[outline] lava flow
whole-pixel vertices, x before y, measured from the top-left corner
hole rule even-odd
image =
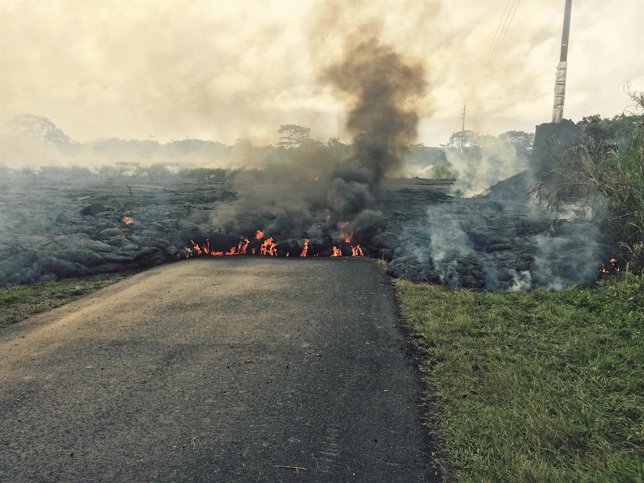
[[[224,249],[213,249],[208,239],[201,243],[190,240],[191,245],[184,248],[184,256],[188,258],[202,256],[213,256],[217,257],[228,256],[261,256],[284,257],[294,256],[299,257],[326,256],[335,257],[350,256],[354,257],[365,256],[363,248],[358,244],[351,244],[351,233],[345,230],[341,234],[342,241],[332,245],[315,245],[306,238],[301,246],[299,242],[283,243],[276,242],[273,237],[267,236],[263,231],[258,229],[253,240],[243,237],[236,244]]]
[[[307,238],[304,242],[304,246],[302,251],[299,256],[302,257],[307,257],[308,255],[309,241]]]
[[[620,272],[620,269],[616,259],[612,257],[609,261],[610,266],[606,267],[602,262],[601,268],[599,269],[599,273],[602,275],[607,275],[611,273]]]

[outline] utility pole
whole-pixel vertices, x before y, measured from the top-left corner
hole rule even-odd
[[[464,147],[465,141],[465,123],[466,105],[463,106],[462,115],[462,124],[461,137],[461,141],[460,145],[461,151]]]
[[[565,0],[565,6],[563,26],[560,59],[557,69],[555,84],[555,89],[553,110],[552,119],[552,123],[559,123],[563,118],[563,112],[565,96],[566,75],[567,67],[567,55],[569,39],[570,23],[572,0]]]

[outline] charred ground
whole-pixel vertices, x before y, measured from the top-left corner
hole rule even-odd
[[[196,255],[191,241],[201,244],[208,239],[212,247],[222,250],[237,245],[241,237],[254,238],[255,229],[265,230],[265,238],[274,237],[277,256],[300,256],[306,239],[310,240],[309,256],[331,256],[334,246],[340,248],[343,256],[351,256],[351,245],[360,244],[365,255],[389,261],[389,275],[412,280],[436,282],[482,289],[530,288],[534,286],[551,286],[594,277],[601,259],[601,246],[588,242],[587,231],[576,222],[559,222],[553,225],[551,218],[517,199],[466,199],[449,196],[450,181],[413,178],[386,180],[376,193],[374,212],[380,213],[376,222],[352,230],[350,245],[336,232],[305,233],[301,236],[289,237],[265,224],[241,231],[222,230],[212,224],[223,207],[239,202],[235,179],[240,173],[220,170],[182,171],[174,174],[165,169],[107,170],[93,171],[69,168],[51,168],[38,171],[5,171],[0,182],[1,225],[0,232],[0,285],[4,286],[152,266]],[[313,206],[308,216],[325,218],[324,206]],[[315,180],[310,180],[310,190],[315,190]]]

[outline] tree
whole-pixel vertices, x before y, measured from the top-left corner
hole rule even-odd
[[[40,139],[48,143],[53,144],[60,148],[68,147],[71,143],[71,139],[59,128],[50,120],[46,118],[30,114],[23,114],[15,117],[7,123],[10,127],[15,135],[22,135],[32,137],[36,139]]]
[[[501,141],[507,144],[512,144],[517,148],[517,152],[529,153],[532,148],[534,140],[534,133],[530,133],[523,131],[516,131],[508,131],[503,133],[498,136]]]
[[[467,147],[478,146],[478,142],[479,134],[473,131],[469,130],[459,131],[455,132],[450,136],[448,144],[449,147]]]
[[[287,149],[299,147],[310,142],[310,128],[308,128],[293,124],[287,124],[285,125],[281,125],[278,131],[280,138],[279,147]]]
[[[480,134],[477,139],[477,144],[481,147],[488,147],[492,146],[497,145],[501,142],[500,141],[497,137],[492,135]]]
[[[331,149],[338,149],[338,150],[346,148],[346,145],[340,141],[340,139],[336,137],[332,137],[331,139],[330,137],[326,143],[326,146]]]
[[[596,143],[603,143],[613,148],[617,148],[626,146],[633,135],[633,133],[636,128],[639,116],[635,114],[628,115],[624,114],[616,115],[612,119],[602,118],[600,115],[596,114],[591,116],[586,116],[576,124],[584,128],[585,136]]]

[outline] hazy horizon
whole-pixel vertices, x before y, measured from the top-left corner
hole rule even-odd
[[[312,138],[338,137],[349,142],[350,136],[344,130],[347,108],[319,78],[320,68],[338,56],[342,25],[319,26],[333,2],[259,1],[128,2],[116,0],[96,3],[0,1],[0,67],[4,73],[0,81],[0,121],[25,113],[47,117],[73,139],[83,142],[104,138],[154,139],[160,142],[196,138],[231,144],[243,137],[257,144],[275,144],[279,125],[293,123],[310,127]],[[333,22],[357,25],[366,19],[379,24],[382,38],[405,55],[426,65],[427,93],[420,105],[419,142],[432,147],[442,144],[461,126],[460,111],[467,104],[466,128],[494,136],[510,129],[532,131],[536,124],[550,121],[555,71],[559,55],[563,0],[533,2],[457,0],[450,2],[343,2]],[[644,67],[639,49],[644,43],[638,20],[644,16],[644,1],[573,1],[565,117],[576,121],[593,113],[610,117],[623,111],[630,104],[624,88],[644,89]],[[493,40],[506,24],[507,32],[490,63]]]

